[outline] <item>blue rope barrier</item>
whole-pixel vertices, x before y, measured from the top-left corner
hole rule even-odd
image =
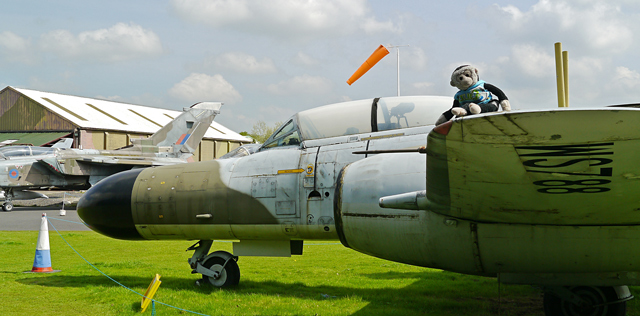
[[[48,221],[50,219],[61,221],[72,223],[79,224],[85,226],[87,226],[84,223],[80,222],[73,221],[67,220],[56,218],[50,218],[47,216]]]
[[[97,271],[106,277],[110,280],[122,287],[144,298],[148,298],[143,295],[117,281],[103,272],[90,262],[86,259],[74,248],[70,245],[49,219],[47,215],[47,220],[51,225],[56,232],[69,247],[81,258],[88,264]],[[196,312],[184,309],[161,302],[151,298],[152,306],[152,315],[155,315],[155,303],[157,303],[171,308],[190,313],[198,315],[209,316],[209,315]],[[56,220],[67,221],[65,220],[51,218]],[[74,223],[82,224],[83,223],[73,222]]]

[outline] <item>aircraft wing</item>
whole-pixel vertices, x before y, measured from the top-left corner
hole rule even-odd
[[[94,157],[90,158],[86,158],[76,160],[80,164],[108,165],[119,165],[142,166],[158,166],[175,164],[175,159],[171,162],[166,161],[161,158],[138,158],[134,157],[126,158],[100,157]]]
[[[428,136],[427,157],[427,209],[446,215],[481,222],[562,225],[624,225],[640,223],[640,203],[636,200],[640,193],[640,166],[638,159],[640,144],[640,109],[561,109],[549,111],[512,112],[463,117],[436,127]]]
[[[116,172],[130,169],[136,167],[144,167],[170,165],[180,162],[186,162],[175,158],[155,158],[131,157],[119,158],[104,156],[93,156],[74,159],[65,159],[61,161],[54,157],[36,160],[37,163],[42,165],[55,174],[70,175],[90,175],[99,168],[111,170],[112,168]]]

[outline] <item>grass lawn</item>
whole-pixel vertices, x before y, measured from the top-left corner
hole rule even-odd
[[[239,264],[241,271],[240,285],[236,288],[221,290],[206,286],[197,287],[194,282],[201,277],[197,274],[191,274],[186,260],[193,254],[184,250],[195,242],[185,241],[123,241],[111,239],[93,232],[61,232],[63,238],[93,265],[117,281],[139,293],[143,293],[156,273],[160,274],[162,283],[155,297],[160,302],[186,310],[208,315],[518,315],[543,315],[541,293],[530,286],[498,285],[496,279],[470,276],[395,263],[367,256],[344,247],[336,242],[306,242],[303,255],[285,258],[240,257]],[[0,296],[2,300],[0,315],[136,315],[140,313],[140,296],[118,285],[97,271],[76,254],[55,231],[49,232],[53,268],[62,272],[47,274],[22,273],[32,269],[38,232],[0,232]],[[156,315],[190,315],[191,313],[156,304]],[[629,315],[640,315],[636,299],[628,303]],[[212,250],[231,250],[231,243],[215,242]],[[630,290],[635,294],[640,289],[635,287]],[[151,315],[151,307],[144,313]]]

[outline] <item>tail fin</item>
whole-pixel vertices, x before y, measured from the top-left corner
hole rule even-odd
[[[62,138],[52,146],[50,147],[55,148],[71,148],[72,145],[74,140],[72,139],[74,138]]]
[[[180,157],[186,155],[191,155],[195,150],[215,117],[219,112],[222,103],[218,102],[201,102],[193,105],[189,108],[185,108],[183,113],[155,133],[150,137],[146,139],[132,139],[133,149],[138,149],[144,152],[166,152],[171,156]]]

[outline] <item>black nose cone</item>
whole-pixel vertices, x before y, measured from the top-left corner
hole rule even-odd
[[[132,215],[131,204],[132,191],[136,178],[143,169],[136,169],[118,173],[107,178],[99,182],[87,191],[79,201],[77,207],[77,212],[80,218],[93,230],[104,235],[117,239],[138,240],[143,239],[136,230]]]

